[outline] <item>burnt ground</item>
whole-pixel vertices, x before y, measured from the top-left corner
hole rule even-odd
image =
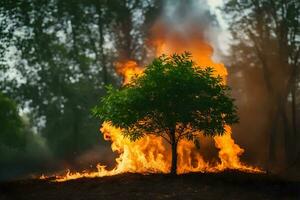
[[[89,179],[85,178],[59,183],[52,182],[48,180],[22,180],[10,182],[4,182],[0,183],[0,199],[7,200],[13,199],[36,200],[48,200],[73,199],[89,200],[96,199],[98,200],[107,199],[167,199],[246,199],[256,200],[263,199],[300,199],[300,182],[294,181],[285,181],[277,177],[260,174],[250,174],[234,171],[221,172],[223,173],[209,174],[195,173],[176,176],[176,177],[160,174],[143,175],[139,174],[123,174],[109,177],[95,178]]]

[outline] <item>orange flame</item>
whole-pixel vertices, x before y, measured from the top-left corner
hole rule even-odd
[[[168,173],[170,169],[171,155],[170,146],[164,142],[162,138],[152,135],[147,135],[137,141],[133,142],[128,139],[123,137],[121,130],[113,126],[108,122],[104,122],[100,130],[103,134],[104,139],[112,141],[111,148],[113,152],[117,152],[119,156],[116,160],[116,167],[111,170],[107,170],[105,166],[100,164],[97,165],[97,171],[93,172],[80,172],[72,173],[68,171],[66,175],[56,177],[56,181],[63,181],[85,177],[97,177],[108,176],[126,172],[141,173]],[[218,172],[227,169],[234,169],[254,173],[264,172],[258,168],[252,167],[245,164],[240,161],[240,156],[244,151],[240,146],[235,143],[232,137],[231,128],[226,126],[226,133],[222,136],[214,136],[215,147],[220,150],[218,154],[219,162],[213,163],[207,162],[196,148],[193,142],[185,140],[181,140],[178,145],[178,173],[197,172]],[[223,63],[216,63],[211,59],[213,52],[212,46],[202,40],[191,35],[185,38],[176,33],[168,33],[168,38],[161,34],[150,42],[155,47],[157,55],[165,54],[180,53],[187,51],[191,52],[194,60],[198,66],[205,67],[211,67],[215,69],[215,75],[220,75],[226,84],[227,71]],[[143,73],[143,69],[133,60],[119,62],[115,65],[118,73],[122,75],[124,79],[123,84],[129,83],[132,77]]]
[[[129,61],[121,61],[116,63],[116,69],[117,73],[123,76],[124,77],[123,84],[125,84],[129,83],[131,78],[137,75],[142,73],[143,71],[143,69],[138,66],[137,62],[136,62],[132,60],[127,60]]]

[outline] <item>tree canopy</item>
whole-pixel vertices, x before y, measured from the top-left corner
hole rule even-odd
[[[244,108],[249,110],[245,114],[246,121],[241,114],[241,128],[243,132],[257,133],[256,137],[263,137],[259,140],[265,140],[265,133],[269,133],[269,139],[267,142],[269,147],[268,152],[268,169],[278,166],[275,162],[282,164],[282,158],[277,158],[276,152],[285,151],[285,164],[292,163],[297,157],[298,151],[297,130],[299,127],[297,124],[297,104],[299,101],[299,89],[300,33],[300,5],[299,1],[290,0],[284,1],[264,0],[256,1],[224,0],[223,14],[229,19],[228,24],[229,30],[236,41],[231,44],[231,52],[229,57],[231,68],[231,74],[236,73],[240,75],[235,77],[234,90],[239,92],[238,96],[244,96],[246,100],[244,104],[239,106],[241,113]],[[282,147],[276,145],[277,141],[282,140],[281,133],[284,137],[284,142]],[[244,128],[254,123],[258,125],[253,130]],[[252,147],[258,142],[254,139]],[[263,124],[259,122],[266,120]],[[255,121],[249,120],[252,117]]]
[[[206,135],[224,134],[225,130],[225,125],[236,123],[238,119],[233,99],[228,96],[229,87],[225,85],[220,76],[213,76],[213,69],[209,67],[202,69],[193,62],[189,53],[185,53],[180,55],[174,54],[171,56],[162,56],[156,59],[147,67],[142,75],[134,77],[130,83],[118,89],[109,86],[107,95],[103,97],[100,104],[94,108],[93,113],[103,121],[109,121],[115,126],[124,129],[124,135],[133,140],[137,139],[147,134],[154,134],[164,137],[175,149],[179,140],[183,138],[194,140],[200,132]]]
[[[5,0],[0,2],[0,91],[14,99],[20,108],[30,109],[30,126],[38,130],[39,134],[46,139],[48,146],[57,158],[72,161],[80,154],[99,144],[96,120],[90,118],[90,109],[104,92],[103,86],[107,84],[117,85],[121,82],[114,69],[114,61],[128,59],[144,60],[146,53],[146,45],[140,42],[145,40],[147,30],[145,26],[149,26],[158,16],[157,12],[161,7],[157,0],[146,2],[135,0],[124,1],[118,0],[109,1],[105,0],[71,1],[50,1],[30,0],[25,2],[21,0]],[[142,13],[142,17],[137,20],[136,13]]]
[[[4,95],[0,92],[0,131],[0,138],[1,144],[5,144],[4,145],[18,148],[24,146],[24,139],[23,141],[24,136],[22,130],[23,125],[20,117],[17,110],[16,105],[13,101]]]

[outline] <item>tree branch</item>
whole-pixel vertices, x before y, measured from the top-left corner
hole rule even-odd
[[[171,144],[171,141],[166,137],[162,134],[160,136],[164,139],[170,144]]]

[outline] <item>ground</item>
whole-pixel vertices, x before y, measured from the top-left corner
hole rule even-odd
[[[285,181],[277,177],[261,174],[250,174],[234,171],[228,171],[220,173],[196,173],[181,175],[176,177],[160,174],[140,175],[142,174],[124,174],[108,177],[96,178],[90,179],[84,178],[60,183],[52,182],[48,180],[24,180],[0,183],[0,199],[7,200],[13,199],[48,200],[72,199],[89,200],[95,199],[99,200],[106,199],[173,199],[242,199],[249,199],[253,200],[266,199],[300,199],[300,182],[294,181]]]

